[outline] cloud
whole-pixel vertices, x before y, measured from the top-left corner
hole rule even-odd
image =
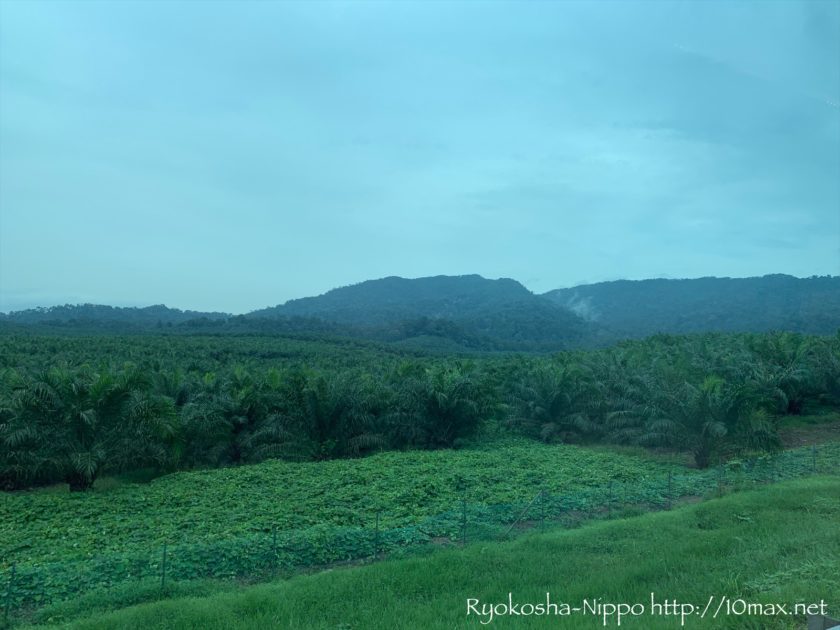
[[[333,3],[115,3],[0,3],[0,301],[97,299],[239,312],[373,277],[477,272],[492,277],[532,278],[531,289],[544,291],[585,278],[714,275],[837,273],[840,232],[840,125],[835,104],[840,101],[840,9],[829,3],[399,3],[395,4]]]

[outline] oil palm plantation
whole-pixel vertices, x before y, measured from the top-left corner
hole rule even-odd
[[[167,443],[175,438],[177,427],[170,399],[151,394],[140,372],[132,367],[114,375],[85,368],[76,370],[54,367],[33,378],[23,380],[13,389],[10,405],[4,409],[3,441],[18,480],[27,481],[44,476],[68,482],[71,491],[88,490],[103,471],[166,464],[170,453]]]

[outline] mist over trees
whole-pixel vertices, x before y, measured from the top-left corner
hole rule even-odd
[[[776,330],[787,330],[812,334],[833,334],[840,326],[840,276],[801,278],[780,274],[754,278],[702,278],[687,280],[656,279],[637,281],[620,280],[551,291],[543,295],[557,304],[565,306],[583,318],[608,330],[611,337],[642,337],[658,333],[691,333],[711,331],[730,332],[762,332]]]

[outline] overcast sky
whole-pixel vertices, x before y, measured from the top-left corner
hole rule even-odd
[[[617,278],[840,274],[840,2],[465,3],[117,2],[0,2],[0,311],[71,302],[147,305],[242,312],[371,278],[476,273],[519,280],[534,292]]]

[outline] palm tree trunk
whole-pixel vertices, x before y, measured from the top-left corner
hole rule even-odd
[[[65,480],[69,485],[70,492],[78,492],[90,490],[92,488],[95,476],[89,478],[82,474],[77,472],[71,472],[66,475]]]

